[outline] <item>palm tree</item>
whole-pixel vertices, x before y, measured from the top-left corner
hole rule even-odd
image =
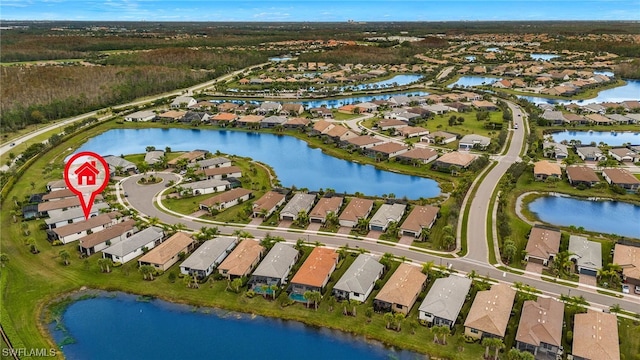
[[[101,268],[101,271],[104,272],[108,273],[111,272],[111,267],[113,263],[111,259],[109,258],[102,258],[98,260],[98,264]]]
[[[446,339],[447,335],[450,333],[450,329],[448,326],[444,325],[440,325],[432,328],[432,331],[439,336],[442,336],[442,345],[446,345],[447,344]]]
[[[29,247],[30,251],[32,254],[36,254],[40,252],[39,251],[36,244],[35,239],[31,238],[27,239],[27,244]]]
[[[69,261],[70,255],[67,250],[64,249],[59,252],[59,256],[60,256],[65,266],[68,265],[69,265]]]
[[[422,273],[426,275],[429,275],[433,269],[434,263],[434,261],[432,260],[428,262],[422,264]]]
[[[396,329],[397,331],[401,331],[401,325],[405,318],[405,315],[402,313],[396,313],[394,316],[394,317],[396,321]]]
[[[242,279],[240,278],[235,278],[235,279],[231,281],[231,287],[232,285],[235,289],[235,291],[237,294],[240,290],[241,285],[242,287]]]
[[[503,255],[506,259],[508,265],[515,254],[517,250],[515,244],[511,239],[507,237],[504,242],[503,247]]]
[[[369,220],[366,218],[358,218],[358,219],[356,227],[360,230],[364,231],[368,228],[369,224]]]
[[[9,260],[9,256],[5,253],[0,253],[0,267],[5,267],[6,264]]]
[[[487,359],[489,356],[489,352],[490,350],[493,346],[494,342],[494,338],[486,337],[487,338],[483,338],[481,344],[486,347],[485,348],[484,359]]]
[[[143,279],[146,280],[152,281],[153,279],[153,272],[156,270],[150,265],[141,265],[139,269],[139,270],[143,275]]]
[[[442,242],[444,249],[449,250],[454,245],[456,241],[454,236],[452,235],[445,235],[443,238]]]
[[[326,215],[325,220],[325,226],[326,228],[330,228],[335,226],[339,223],[339,219],[337,215],[337,214],[332,211],[331,211]]]
[[[385,320],[386,324],[386,328],[389,329],[391,325],[395,318],[393,313],[392,312],[388,312],[383,315],[383,319]]]
[[[311,299],[314,303],[315,310],[317,311],[319,302],[321,301],[322,297],[321,293],[318,291],[312,291],[311,294]]]
[[[328,309],[330,312],[334,310],[333,309],[337,301],[335,297],[333,296],[329,296],[328,300],[327,298]]]
[[[505,348],[505,345],[502,339],[496,338],[494,338],[494,342],[493,346],[495,350],[495,353],[494,360],[498,360],[499,352],[501,350]]]
[[[271,286],[269,287],[272,293],[273,300],[275,300],[276,296],[276,293],[278,289],[278,286],[275,284],[271,284],[273,285],[269,285]]]
[[[303,297],[306,301],[306,306],[308,309],[311,299],[313,296],[311,291],[308,290],[303,293]]]

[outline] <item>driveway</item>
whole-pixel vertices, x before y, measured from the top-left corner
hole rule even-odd
[[[593,286],[597,286],[597,281],[596,277],[583,274],[579,274],[579,283],[581,284]]]
[[[416,237],[403,235],[399,240],[398,243],[401,244],[408,245],[412,245],[412,244]]]
[[[542,274],[543,268],[544,270],[544,265],[532,262],[528,262],[526,266],[525,270],[529,272],[538,274]]]
[[[308,225],[307,230],[312,231],[319,231],[323,224],[319,223],[312,222]]]

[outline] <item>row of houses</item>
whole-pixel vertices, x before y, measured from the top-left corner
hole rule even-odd
[[[580,125],[592,123],[604,125],[617,124],[632,124],[640,122],[640,114],[636,112],[640,107],[640,101],[636,100],[628,100],[630,101],[581,104],[572,103],[561,105],[567,112],[557,110],[556,106],[546,103],[537,105],[544,113],[540,116],[554,125],[560,125],[573,124]],[[615,114],[607,113],[609,109],[622,110],[623,114]]]
[[[634,192],[640,190],[640,180],[627,170],[622,168],[606,168],[602,170],[602,177],[608,184],[618,186],[628,191]],[[567,178],[570,184],[574,186],[583,185],[590,187],[601,181],[595,170],[587,166],[567,166],[565,170]],[[534,163],[533,173],[535,179],[543,181],[549,178],[554,178],[561,179],[562,175],[562,169],[559,164],[544,160]]]

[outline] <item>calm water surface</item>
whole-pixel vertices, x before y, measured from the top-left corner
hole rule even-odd
[[[560,57],[559,55],[551,54],[535,53],[533,53],[529,55],[533,60],[540,61],[548,61]]]
[[[174,151],[187,151],[197,149],[205,149],[213,152],[220,151],[224,153],[250,157],[273,167],[278,178],[284,186],[306,187],[311,190],[331,188],[339,193],[346,192],[351,194],[358,192],[372,196],[393,193],[398,198],[407,197],[411,199],[436,197],[440,192],[437,182],[430,179],[378,170],[370,165],[363,165],[335,158],[325,154],[319,149],[311,149],[304,141],[288,136],[269,134],[234,131],[175,129],[118,129],[110,130],[91,139],[76,151],[92,151],[102,155],[114,155],[144,153],[146,146],[154,146],[158,149],[163,149],[168,146]]]
[[[640,132],[604,132],[572,131],[562,131],[560,132],[556,132],[552,134],[553,140],[556,142],[575,140],[579,140],[583,144],[589,144],[594,141],[597,145],[602,141],[610,146],[621,146],[622,144],[629,143],[636,145],[640,144]]]
[[[424,359],[422,355],[406,351],[396,351],[345,333],[309,327],[300,323],[208,309],[209,313],[193,310],[189,307],[156,300],[149,302],[138,302],[135,296],[118,293],[111,297],[98,297],[73,303],[64,312],[62,322],[66,331],[55,330],[53,325],[49,326],[55,341],[60,343],[67,337],[74,339],[75,343],[63,346],[62,350],[67,359],[113,360],[118,359],[309,359]]]
[[[466,87],[470,86],[470,87],[482,85],[489,85],[497,81],[501,81],[501,78],[494,77],[472,76],[461,76],[456,82],[451,84],[447,86],[448,88],[459,87]]]
[[[624,202],[610,201],[592,201],[560,196],[545,196],[536,199],[529,204],[529,210],[537,215],[541,221],[556,225],[582,227],[587,230],[602,233],[613,234],[640,239],[640,206]]]
[[[520,98],[524,98],[536,104],[542,104],[546,103],[551,104],[568,104],[572,103],[581,104],[599,103],[606,102],[620,102],[630,100],[640,100],[640,80],[626,80],[626,85],[606,90],[600,91],[596,97],[590,99],[578,100],[570,100],[552,99],[530,96],[519,96]]]

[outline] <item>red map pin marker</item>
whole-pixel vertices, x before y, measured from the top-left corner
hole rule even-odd
[[[72,156],[67,163],[64,172],[64,176],[67,187],[78,196],[86,219],[88,219],[96,196],[100,193],[107,187],[109,179],[109,167],[105,160],[98,154],[91,152],[81,152]]]

